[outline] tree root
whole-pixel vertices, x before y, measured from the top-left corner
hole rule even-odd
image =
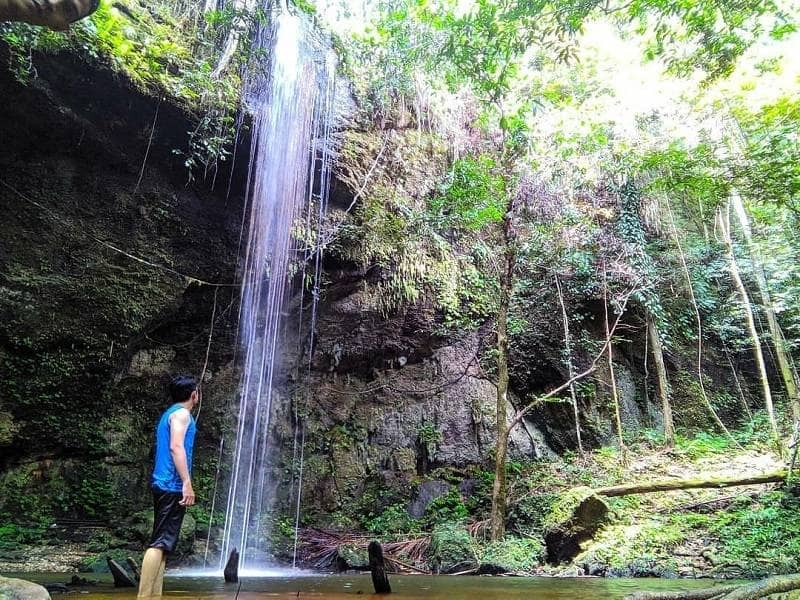
[[[775,576],[749,584],[738,586],[726,586],[683,592],[639,592],[629,596],[624,600],[755,600],[800,589],[800,574],[783,576]]]

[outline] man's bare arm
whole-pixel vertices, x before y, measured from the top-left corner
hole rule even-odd
[[[188,410],[184,409],[179,409],[170,416],[170,452],[177,471],[183,483],[182,489],[183,497],[179,504],[186,506],[192,506],[195,502],[195,495],[192,486],[184,444],[185,437],[190,421],[190,414]]]

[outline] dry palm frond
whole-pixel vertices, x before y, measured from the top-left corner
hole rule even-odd
[[[303,562],[320,569],[330,567],[337,559],[339,546],[346,545],[366,550],[371,538],[362,534],[347,534],[315,528],[305,528],[299,532],[299,538],[300,556]],[[400,573],[429,573],[431,572],[414,564],[424,562],[424,557],[430,545],[430,536],[424,536],[393,541],[382,544],[385,558],[394,571]]]

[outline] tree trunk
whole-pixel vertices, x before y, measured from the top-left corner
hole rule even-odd
[[[627,484],[596,489],[594,490],[596,494],[608,497],[620,496],[678,490],[708,488],[714,489],[747,485],[752,485],[770,483],[777,483],[785,481],[787,474],[785,468],[777,471],[744,477],[708,478],[698,478],[666,480],[644,483]]]
[[[718,227],[722,235],[726,248],[732,277],[740,296],[753,346],[753,352],[759,372],[773,440],[779,453],[782,454],[781,442],[774,410],[769,382],[759,336],[756,327],[751,303],[747,292],[740,275],[734,251],[730,228],[730,202],[725,209],[720,208],[717,215]]]
[[[497,318],[497,372],[496,430],[495,477],[493,488],[490,527],[492,540],[500,540],[504,535],[507,498],[507,490],[505,466],[509,433],[507,421],[508,399],[507,400],[509,378],[508,373],[508,345],[507,326],[513,279],[513,273],[515,261],[515,254],[512,244],[511,217],[508,213],[504,218],[503,228],[504,244],[504,263],[500,278],[500,294]]]
[[[655,365],[657,376],[659,395],[662,405],[664,432],[665,440],[668,446],[674,445],[674,428],[670,398],[670,388],[664,363],[661,339],[652,314],[648,313],[647,318],[647,326],[649,338]]]
[[[755,277],[776,355],[776,362],[781,375],[792,410],[795,422],[800,421],[800,400],[798,396],[797,372],[785,348],[785,339],[777,319],[772,300],[770,295],[762,260],[754,243],[748,215],[740,196],[734,190],[731,200],[746,242],[752,262]]]
[[[569,387],[573,408],[577,445],[580,453],[583,454],[583,450],[578,406],[575,385],[573,381],[574,375],[574,370],[572,358],[571,341],[569,322],[563,295],[558,276],[556,273],[555,281],[562,313],[562,318],[564,333],[564,340],[569,379],[570,383]]]

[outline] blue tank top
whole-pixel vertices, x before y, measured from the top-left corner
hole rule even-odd
[[[182,492],[182,481],[177,471],[170,452],[170,425],[169,420],[172,414],[183,407],[179,404],[174,404],[163,413],[156,427],[156,450],[154,470],[152,476],[152,486],[163,491],[172,492]],[[194,419],[190,414],[190,421],[184,439],[184,448],[186,453],[188,470],[191,475],[192,468],[192,454],[196,428]]]

